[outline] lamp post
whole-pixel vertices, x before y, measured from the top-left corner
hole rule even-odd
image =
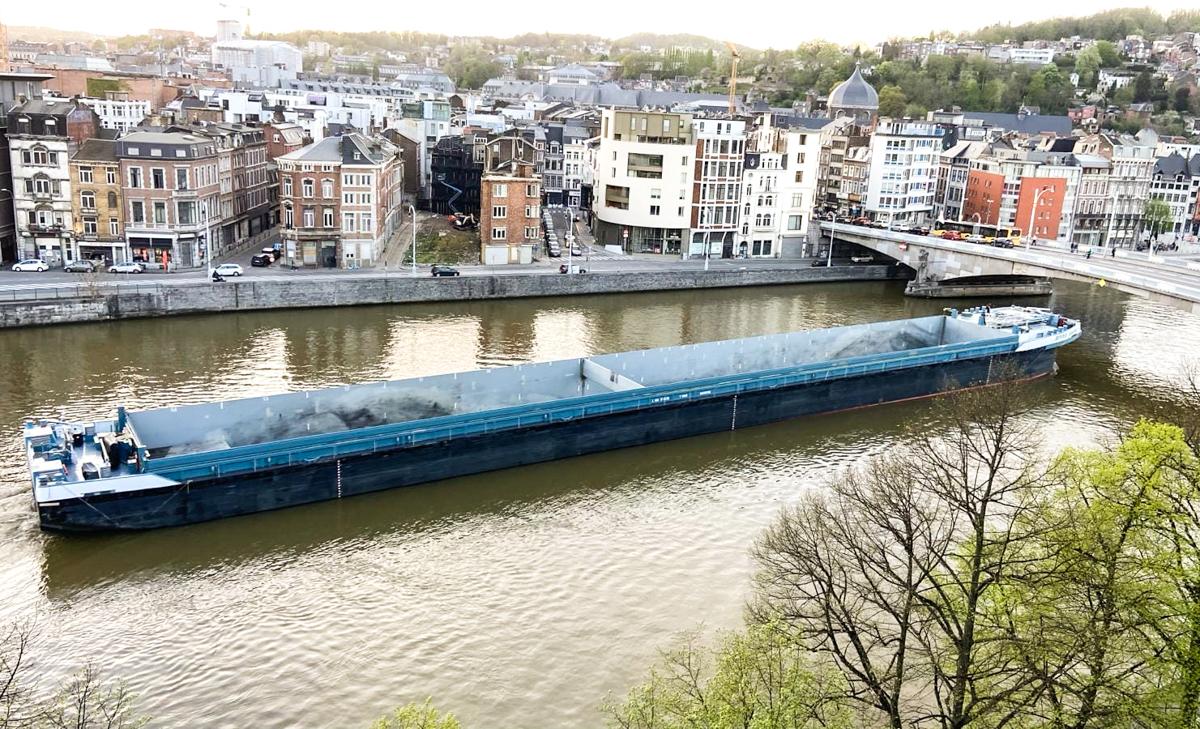
[[[837,221],[837,214],[835,211],[831,219],[830,241],[827,253],[827,258],[826,267],[832,267],[832,256],[835,240],[835,236]]]
[[[412,227],[411,248],[412,261],[411,272],[413,276],[417,276],[417,241],[416,232],[417,226],[415,206],[410,204],[409,206],[410,216],[410,223]]]
[[[1033,203],[1031,207],[1029,222],[1029,246],[1032,247],[1035,240],[1034,231],[1034,218],[1041,195],[1047,192],[1054,192],[1055,188],[1051,185],[1046,185],[1036,191],[1033,197]]]
[[[972,214],[975,221],[973,228],[973,235],[978,236],[979,232],[979,228],[981,221],[981,213],[977,212]]]
[[[710,241],[711,231],[705,231],[704,244],[705,248],[704,255],[704,270],[709,271],[711,245]]]

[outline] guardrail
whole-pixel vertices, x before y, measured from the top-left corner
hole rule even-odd
[[[71,299],[87,299],[98,298],[108,293],[125,293],[140,294],[161,293],[162,283],[130,283],[100,282],[96,284],[81,283],[77,284],[31,284],[27,286],[7,286],[0,288],[0,305],[8,303],[22,303]]]
[[[332,459],[445,441],[452,439],[664,406],[673,403],[701,401],[744,393],[904,369],[1011,352],[1016,350],[1018,335],[1005,335],[986,339],[814,363],[752,373],[741,373],[631,390],[564,399],[556,402],[529,404],[371,427],[361,431],[314,435],[270,443],[240,446],[225,451],[184,454],[148,461],[146,471],[179,481],[238,474],[327,461]]]

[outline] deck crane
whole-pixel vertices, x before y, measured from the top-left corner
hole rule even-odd
[[[740,53],[735,45],[728,41],[724,41],[731,55],[731,64],[728,103],[728,111],[731,117],[736,113],[736,105],[735,101],[736,97],[737,71],[740,58]]]

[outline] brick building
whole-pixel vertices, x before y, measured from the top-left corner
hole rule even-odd
[[[216,140],[196,134],[175,131],[171,132],[133,132],[116,141],[116,155],[120,162],[126,238],[132,260],[174,267],[197,267],[205,264],[209,242],[220,224],[221,185],[218,170],[219,155]]]
[[[536,162],[537,157],[535,144],[517,135],[505,135],[487,142],[484,154],[484,169],[480,184],[480,214],[481,258],[487,264],[519,263],[531,261],[533,249],[541,238],[540,220],[541,179]]]
[[[124,235],[124,208],[122,196],[122,178],[115,140],[89,139],[82,143],[70,160],[74,229],[77,257],[114,263],[129,260],[129,250]]]
[[[327,138],[277,158],[280,182],[280,215],[286,260],[290,265],[346,268],[375,265],[387,240],[399,225],[402,207],[403,163],[399,148],[382,139],[352,133]]]

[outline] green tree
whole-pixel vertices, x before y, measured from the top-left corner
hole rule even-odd
[[[1186,86],[1180,86],[1175,89],[1173,96],[1173,109],[1181,114],[1185,114],[1189,112],[1191,108],[1191,89]]]
[[[450,713],[443,714],[433,707],[430,700],[426,699],[425,703],[419,704],[411,703],[398,707],[391,714],[381,718],[372,724],[371,729],[461,729],[461,723]]]
[[[904,92],[899,86],[891,85],[887,85],[882,88],[879,93],[879,105],[878,112],[881,117],[902,117],[908,102],[908,98]]]
[[[1116,68],[1123,64],[1120,53],[1114,43],[1107,40],[1099,40],[1094,46],[1099,53],[1101,68]]]
[[[1135,78],[1134,87],[1133,102],[1140,103],[1150,101],[1153,93],[1154,87],[1153,79],[1149,71],[1144,70]]]
[[[1094,89],[1097,83],[1099,70],[1102,62],[1100,53],[1097,47],[1093,45],[1086,48],[1077,55],[1074,67],[1075,71],[1079,76],[1079,88]]]
[[[1148,229],[1152,237],[1156,240],[1161,232],[1172,224],[1171,209],[1167,202],[1159,197],[1152,197],[1146,201],[1143,211],[1143,226]]]
[[[843,700],[847,688],[836,671],[822,664],[779,624],[759,624],[740,632],[724,634],[715,649],[703,649],[694,633],[685,635],[674,648],[664,651],[647,679],[633,688],[622,702],[608,701],[604,708],[611,726],[621,729],[844,729],[857,725]]]

